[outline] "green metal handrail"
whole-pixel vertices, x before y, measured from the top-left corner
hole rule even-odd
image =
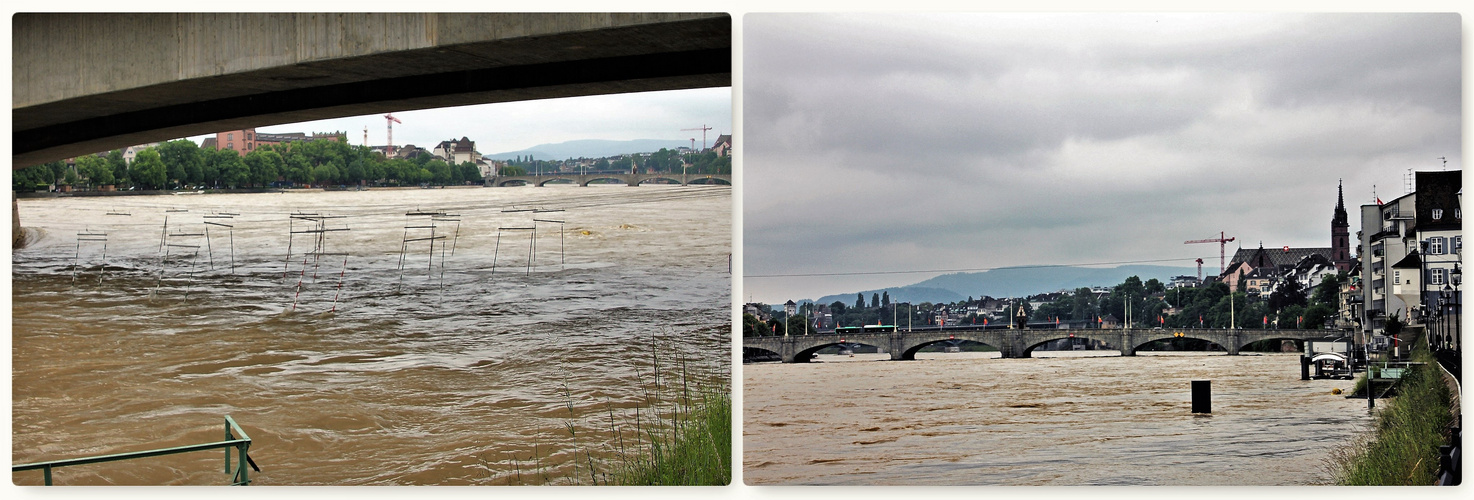
[[[13,465],[12,472],[43,469],[45,485],[52,485],[52,469],[60,467],[81,465],[166,455],[223,448],[225,449],[225,473],[229,474],[233,472],[232,485],[248,485],[250,480],[246,465],[260,473],[259,468],[249,456],[248,451],[252,440],[237,424],[230,415],[225,415],[225,441],[143,451]],[[239,453],[236,469],[232,471],[232,448]]]

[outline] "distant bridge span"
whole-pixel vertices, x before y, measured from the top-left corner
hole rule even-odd
[[[1028,329],[988,329],[961,327],[931,328],[882,333],[820,334],[759,337],[744,337],[743,347],[777,353],[785,363],[808,362],[814,353],[826,347],[843,344],[862,344],[886,349],[893,360],[913,360],[921,348],[938,343],[961,340],[977,342],[998,348],[1004,358],[1028,358],[1033,351],[1047,342],[1074,337],[1102,341],[1110,348],[1120,350],[1124,356],[1134,356],[1137,349],[1153,341],[1174,338],[1174,333],[1182,333],[1184,338],[1205,340],[1221,346],[1231,355],[1235,355],[1246,345],[1263,340],[1278,339],[1303,340],[1321,338],[1328,334],[1323,330],[1275,329]]]
[[[731,185],[731,174],[680,174],[654,173],[652,174],[553,174],[510,176],[495,176],[486,180],[486,185],[498,187],[520,185],[542,186],[554,182],[567,181],[582,186],[588,186],[591,182],[613,180],[631,186],[636,186],[651,181],[664,181],[681,185],[700,184],[710,184]]]

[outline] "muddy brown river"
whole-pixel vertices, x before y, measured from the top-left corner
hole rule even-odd
[[[1039,359],[996,359],[997,353],[931,353],[914,362],[878,361],[890,355],[820,356],[815,364],[744,364],[743,481],[750,485],[1304,485],[1330,482],[1323,460],[1328,451],[1368,427],[1366,402],[1332,394],[1332,388],[1351,389],[1351,380],[1299,380],[1298,354],[1239,355],[1183,353],[1142,353],[1134,357],[1080,357],[1096,351],[1037,352]],[[1191,380],[1211,380],[1212,415],[1191,414]]]
[[[21,199],[18,213],[32,243],[12,255],[12,460],[15,464],[210,442],[222,439],[224,415],[233,416],[254,440],[250,455],[262,467],[253,484],[496,484],[589,483],[590,470],[607,471],[621,448],[633,452],[637,417],[648,427],[652,412],[667,413],[673,393],[720,386],[730,377],[731,188],[648,186],[474,188]],[[56,469],[56,484],[225,484],[219,451]],[[12,474],[14,484],[41,484],[40,470]]]

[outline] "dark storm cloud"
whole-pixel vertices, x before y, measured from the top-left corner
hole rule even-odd
[[[1439,155],[1460,166],[1460,31],[1458,15],[1429,14],[1195,15],[1100,14],[1096,15],[904,14],[822,15],[763,14],[744,17],[744,266],[748,273],[852,271],[1110,261],[1213,254],[1216,250],[1181,243],[1226,231],[1252,244],[1325,246],[1337,178],[1345,178],[1348,206],[1370,201],[1370,186],[1398,195],[1404,170],[1437,168]],[[746,280],[747,290],[768,293],[762,280]],[[785,285],[768,288],[773,294],[795,291]],[[813,294],[845,292],[818,288]],[[824,287],[816,278],[803,286]]]

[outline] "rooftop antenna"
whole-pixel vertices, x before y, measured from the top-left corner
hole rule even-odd
[[[1405,195],[1406,194],[1414,192],[1414,176],[1413,172],[1411,168],[1409,168],[1404,178]]]
[[[1446,171],[1447,160],[1446,157],[1441,156],[1436,159],[1438,159],[1442,160],[1442,170]]]

